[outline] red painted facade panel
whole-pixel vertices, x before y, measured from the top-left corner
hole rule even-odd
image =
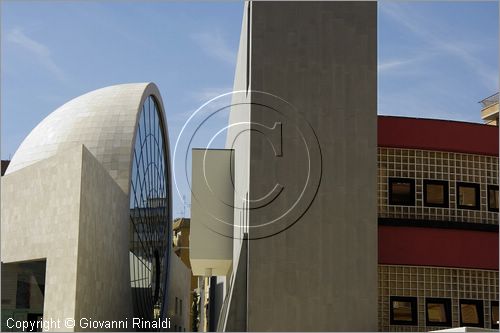
[[[384,116],[378,116],[378,147],[384,147],[405,148],[431,150],[455,152],[467,153],[498,156],[499,152],[499,127],[481,124],[463,122],[440,120]]]
[[[499,270],[499,233],[491,232],[435,228],[382,226],[378,226],[378,250],[379,264],[430,266],[485,269]]]

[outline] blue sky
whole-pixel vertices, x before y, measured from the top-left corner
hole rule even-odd
[[[172,147],[181,128],[191,113],[209,99],[232,89],[243,8],[242,2],[196,2],[176,3],[172,2],[90,1],[5,1],[1,1],[1,158],[6,159],[13,155],[24,137],[49,113],[72,98],[94,89],[118,83],[153,81],[159,86],[166,108]],[[385,2],[379,4],[378,42],[379,62],[379,114],[449,119],[480,122],[478,101],[498,91],[498,2]],[[182,213],[181,200],[174,196],[174,217]],[[189,193],[183,187],[182,191],[189,197]]]
[[[389,2],[379,5],[378,43],[379,53],[379,73],[378,113],[382,114],[449,119],[477,122],[481,122],[478,101],[498,91],[498,46],[498,2],[413,2],[399,3]]]

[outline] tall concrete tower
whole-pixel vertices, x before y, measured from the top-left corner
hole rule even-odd
[[[244,13],[226,148],[228,154],[211,160],[226,161],[234,187],[234,200],[228,206],[232,207],[232,228],[217,226],[216,214],[206,214],[193,199],[192,228],[197,229],[196,219],[215,222],[205,231],[224,236],[210,242],[211,247],[232,242],[232,249],[219,259],[233,258],[226,276],[219,279],[225,283],[224,297],[221,301],[218,329],[230,331],[377,331],[377,167],[376,163],[377,71],[377,2],[246,2]],[[199,156],[207,172],[200,174],[201,166],[193,164],[193,188],[197,185],[195,179],[206,179],[210,172],[219,174],[224,169],[205,165],[210,159]],[[208,266],[203,269],[209,272],[216,269]],[[199,251],[201,258],[210,251]]]

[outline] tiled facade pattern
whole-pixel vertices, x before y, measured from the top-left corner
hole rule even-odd
[[[487,185],[498,185],[498,157],[470,154],[410,149],[389,148],[378,147],[378,216],[389,218],[403,218],[425,220],[434,220],[498,224],[498,213],[488,211],[487,202]],[[388,204],[388,181],[389,177],[415,179],[415,206],[397,206]],[[423,207],[423,179],[448,181],[449,189],[449,208]],[[458,209],[456,203],[456,182],[466,182],[480,184],[480,210]]]
[[[422,150],[378,147],[378,217],[390,218],[498,224],[498,213],[488,211],[488,185],[498,185],[498,157],[459,153]],[[491,329],[491,301],[498,301],[499,287],[499,271],[454,268],[389,265],[379,265],[379,331],[429,331],[448,327],[426,326],[425,298],[447,298],[451,300],[452,327],[460,326],[459,299],[482,300],[484,308],[484,326]],[[418,326],[413,325],[390,325],[390,296],[417,297]],[[389,178],[410,178],[415,180],[415,206],[389,205]],[[447,208],[425,207],[423,200],[424,180],[443,180],[448,182],[449,190],[449,204]],[[458,209],[457,204],[456,182],[477,183],[480,187],[480,210]]]
[[[379,281],[379,331],[430,331],[447,327],[426,326],[425,299],[430,297],[451,299],[452,327],[460,326],[459,307],[459,299],[483,300],[484,323],[486,328],[491,328],[491,301],[498,301],[499,287],[499,271],[468,269],[415,266],[379,265],[378,271]],[[402,296],[417,297],[418,321],[418,326],[404,325],[390,325],[390,296]]]

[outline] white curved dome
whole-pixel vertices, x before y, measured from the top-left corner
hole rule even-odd
[[[89,92],[74,99],[61,106],[49,115],[34,128],[21,144],[12,159],[6,172],[8,174],[54,155],[62,151],[81,144],[85,145],[108,171],[124,191],[128,194],[130,183],[130,169],[135,131],[143,103],[148,96],[153,95],[157,101],[161,111],[162,120],[165,130],[167,126],[164,116],[162,100],[157,86],[152,83],[131,83],[111,86]]]

